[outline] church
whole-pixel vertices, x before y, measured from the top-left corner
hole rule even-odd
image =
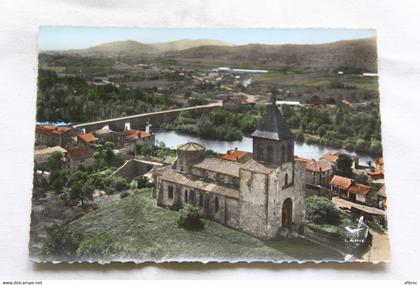
[[[202,216],[228,226],[248,233],[261,239],[271,239],[280,236],[290,236],[303,231],[305,187],[305,164],[294,159],[294,138],[288,127],[284,118],[274,103],[267,105],[261,124],[252,135],[253,143],[252,158],[246,162],[232,161],[206,157],[204,145],[192,142],[178,146],[176,161],[171,165],[163,166],[154,170],[153,175],[154,183],[153,196],[159,206],[177,210],[189,203],[198,208]]]

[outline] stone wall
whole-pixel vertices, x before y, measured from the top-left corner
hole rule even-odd
[[[154,164],[150,164],[136,160],[129,160],[122,166],[113,173],[112,176],[122,177],[126,179],[129,182],[133,179],[138,176],[143,175],[150,171],[154,166]]]
[[[294,151],[294,141],[292,140],[277,141],[266,139],[259,138],[253,137],[253,158],[258,161],[271,164],[279,165],[285,162],[293,161],[294,159],[293,155]]]
[[[239,205],[238,200],[197,189],[192,188],[163,180],[159,178],[156,184],[158,188],[157,195],[157,206],[166,207],[174,210],[178,210],[189,204],[191,204],[199,210],[201,216],[218,222],[234,228],[238,228],[239,222]]]
[[[207,170],[192,166],[190,172],[194,175],[200,177],[207,178],[216,182],[216,183],[220,183],[228,185],[239,186],[239,178],[237,177],[222,173],[209,170]]]
[[[258,237],[266,238],[267,214],[267,209],[268,177],[266,174],[258,173],[243,169],[240,169],[240,218],[239,216],[240,228],[244,231]]]

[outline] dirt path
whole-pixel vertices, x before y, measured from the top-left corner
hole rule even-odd
[[[370,233],[372,234],[372,245],[369,251],[362,257],[363,261],[375,262],[386,261],[390,261],[390,247],[389,236],[386,234],[381,233],[370,229]]]

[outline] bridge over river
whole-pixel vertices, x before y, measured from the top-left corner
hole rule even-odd
[[[134,115],[116,118],[97,121],[77,124],[73,125],[73,128],[78,129],[84,129],[89,132],[108,126],[112,129],[123,129],[126,123],[130,123],[131,128],[135,129],[144,130],[147,124],[149,123],[155,126],[159,125],[165,122],[169,122],[175,120],[179,113],[186,111],[196,113],[205,113],[222,106],[222,101],[218,101],[218,102],[205,105],[175,109],[141,114]]]

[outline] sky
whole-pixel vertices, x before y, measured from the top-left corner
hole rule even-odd
[[[40,50],[54,50],[77,49],[90,47],[104,43],[115,41],[128,40],[133,40],[145,43],[151,43],[164,42],[185,39],[212,39],[225,41],[237,45],[243,45],[252,43],[269,44],[315,44],[333,42],[343,40],[366,38],[377,36],[374,29],[295,29],[262,28],[245,29],[243,28],[138,28],[116,27],[70,27],[42,26],[39,32],[39,46]]]

